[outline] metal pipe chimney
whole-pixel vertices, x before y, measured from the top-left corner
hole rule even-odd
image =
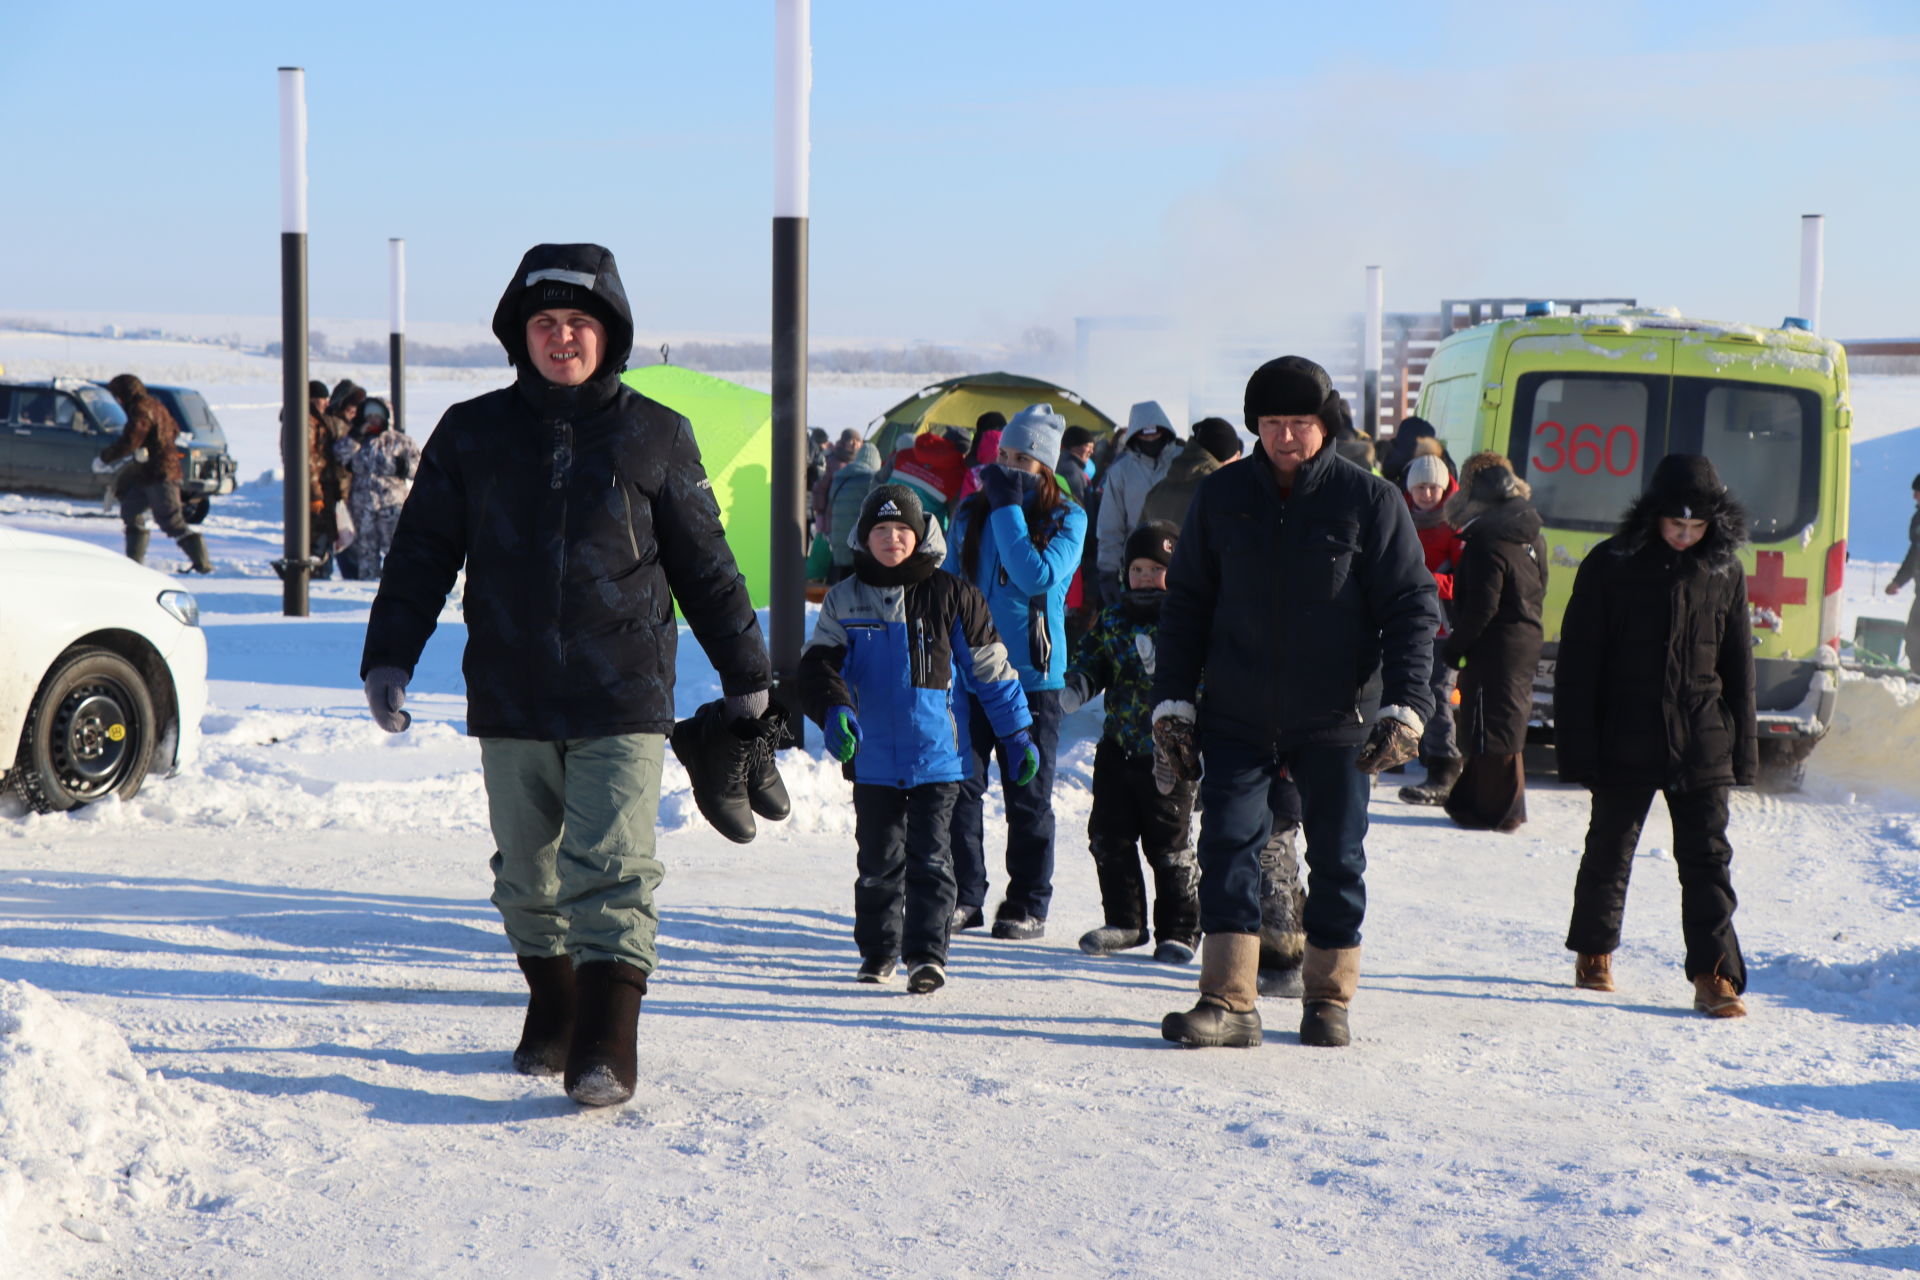
[[[275,565],[283,578],[283,615],[302,618],[309,613],[310,544],[309,467],[307,245],[307,122],[303,68],[283,67],[279,69],[282,234],[281,238],[283,399],[282,403],[283,517],[283,559]]]
[[[1824,215],[1808,214],[1801,218],[1800,314],[1814,333],[1822,332],[1821,309],[1824,269]]]

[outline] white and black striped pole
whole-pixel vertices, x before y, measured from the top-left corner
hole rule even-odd
[[[791,686],[796,677],[805,623],[805,500],[804,489],[807,427],[807,303],[810,57],[810,0],[776,0],[775,183],[772,300],[772,414],[770,590],[770,656],[777,685],[788,688],[784,702],[798,708]],[[797,709],[791,720],[797,742],[802,731]]]
[[[404,431],[405,315],[405,242],[403,238],[390,238],[390,340],[389,344],[390,366],[390,424],[393,430]]]
[[[1366,299],[1363,341],[1363,362],[1360,391],[1361,407],[1359,427],[1369,438],[1377,441],[1379,437],[1380,378],[1383,359],[1382,331],[1384,311],[1383,267],[1369,265],[1366,269]]]
[[[310,558],[307,261],[307,124],[303,68],[280,67],[281,187],[282,342],[283,388],[282,421],[284,552],[279,567],[283,581],[283,614],[290,617],[307,617]]]

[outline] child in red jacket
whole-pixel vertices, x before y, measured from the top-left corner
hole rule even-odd
[[[1459,488],[1445,464],[1438,440],[1421,440],[1418,453],[1408,465],[1403,480],[1406,499],[1425,554],[1425,565],[1436,581],[1443,618],[1437,637],[1447,635],[1445,620],[1453,594],[1453,570],[1465,547],[1464,541],[1442,515],[1446,502]],[[1438,644],[1431,679],[1436,711],[1428,720],[1420,743],[1420,759],[1428,773],[1423,785],[1403,787],[1398,794],[1404,803],[1434,805],[1443,804],[1464,767],[1457,741],[1452,699],[1458,672],[1438,659]]]

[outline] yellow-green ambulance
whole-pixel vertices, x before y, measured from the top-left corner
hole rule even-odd
[[[1552,663],[1576,566],[1608,535],[1667,453],[1705,454],[1750,515],[1751,543],[1743,552],[1754,633],[1763,785],[1791,785],[1832,720],[1836,692],[1849,489],[1850,408],[1842,347],[1796,327],[1773,329],[1689,319],[1663,311],[1633,310],[1611,315],[1531,315],[1483,323],[1451,335],[1436,348],[1421,386],[1418,413],[1433,424],[1454,460],[1488,448],[1506,455],[1531,487],[1553,564],[1545,615],[1546,647],[1536,688],[1537,738],[1550,738]]]

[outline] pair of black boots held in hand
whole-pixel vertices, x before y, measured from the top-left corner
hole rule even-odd
[[[774,751],[793,744],[786,711],[775,701],[757,718],[730,717],[721,699],[700,706],[691,718],[676,722],[669,739],[674,754],[688,774],[698,810],[718,832],[737,843],[751,842],[757,834],[755,815],[773,821],[784,821],[791,812],[790,798],[774,762]]]

